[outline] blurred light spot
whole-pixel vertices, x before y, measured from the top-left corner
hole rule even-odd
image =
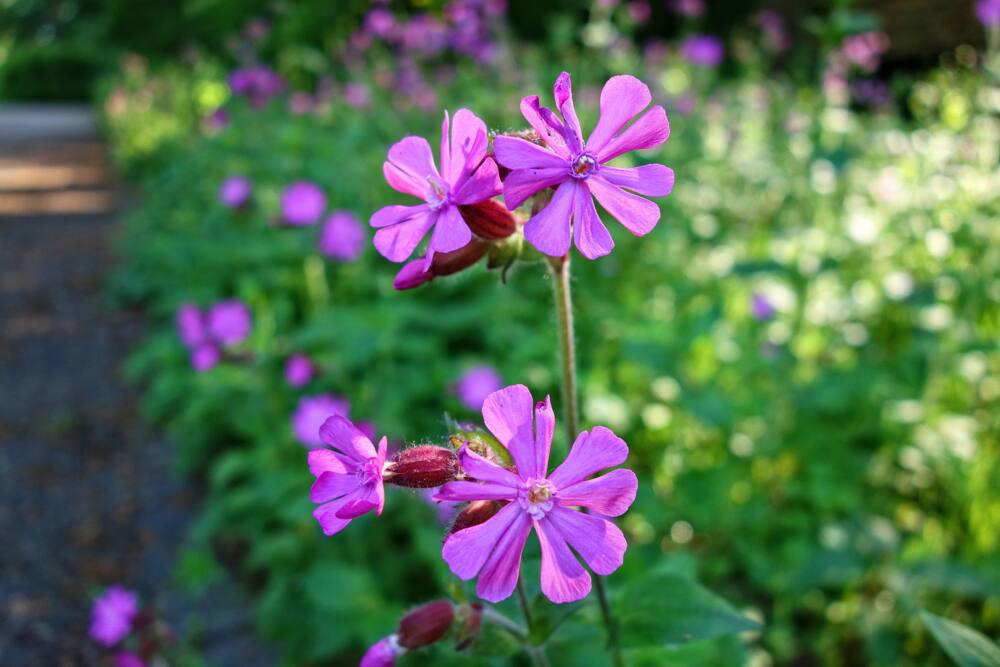
[[[670,402],[676,399],[680,395],[681,391],[679,383],[671,377],[667,376],[662,376],[655,379],[652,383],[651,388],[654,395],[662,401]]]
[[[665,428],[670,422],[672,418],[672,412],[667,406],[660,404],[650,404],[645,407],[642,414],[642,418],[647,428],[653,430]]]
[[[681,520],[673,523],[670,529],[670,535],[672,540],[678,544],[686,544],[690,542],[693,537],[693,527],[687,521]]]
[[[887,295],[890,299],[898,301],[905,299],[911,295],[914,285],[912,277],[908,273],[902,272],[894,272],[889,274],[884,278],[883,285]]]

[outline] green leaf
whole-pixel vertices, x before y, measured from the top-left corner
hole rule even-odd
[[[631,583],[622,594],[618,607],[619,623],[622,630],[622,644],[627,647],[673,645],[708,639],[741,632],[761,629],[759,624],[741,614],[727,602],[693,580],[668,572],[656,571]]]
[[[983,635],[969,627],[957,622],[922,611],[921,617],[933,636],[952,660],[960,667],[1000,667],[1000,647]]]
[[[539,592],[531,603],[533,624],[530,640],[532,644],[539,645],[544,644],[556,629],[584,606],[583,601],[565,604],[553,604]]]

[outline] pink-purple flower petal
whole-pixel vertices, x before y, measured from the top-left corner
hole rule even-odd
[[[425,206],[424,211],[398,223],[383,227],[376,232],[373,240],[374,244],[381,254],[391,261],[402,262],[409,257],[423,238],[439,218],[438,212],[431,210]]]
[[[622,168],[607,166],[602,166],[600,173],[601,177],[614,185],[631,190],[641,195],[650,196],[667,196],[672,192],[674,181],[674,173],[672,169],[662,164],[649,164],[630,168]]]
[[[596,574],[606,576],[617,570],[622,564],[627,546],[627,542],[621,530],[612,522],[606,519],[557,506],[546,517],[547,522],[558,529],[569,544]]]
[[[516,498],[517,492],[513,487],[501,484],[466,481],[454,481],[444,484],[434,496],[434,500],[439,501],[464,502],[474,500],[512,500]]]
[[[325,473],[331,473],[342,474],[353,473],[357,466],[357,462],[354,460],[329,449],[323,448],[312,450],[308,453],[308,464],[312,475],[318,478]]]
[[[564,462],[549,476],[551,482],[561,489],[586,479],[598,472],[619,465],[625,461],[628,455],[628,448],[625,442],[606,427],[598,426],[579,434]]]
[[[359,484],[357,475],[352,472],[346,474],[334,472],[323,472],[314,482],[310,491],[310,501],[316,504],[322,504],[343,496],[356,490]]]
[[[505,599],[511,595],[519,579],[522,553],[532,525],[524,511],[520,511],[497,543],[493,552],[482,568],[477,584],[477,595],[483,599],[495,603]],[[509,507],[517,503],[512,503]]]
[[[564,126],[554,116],[551,111],[542,107],[537,96],[529,96],[522,99],[520,107],[523,116],[536,132],[545,144],[561,157],[568,159],[572,156],[563,136],[565,131]]]
[[[454,574],[464,580],[472,579],[479,573],[501,538],[515,521],[525,516],[523,510],[514,502],[503,507],[497,514],[485,522],[451,534],[444,543],[442,550],[442,556]]]
[[[568,166],[564,163],[558,167],[519,169],[510,172],[504,182],[504,200],[506,207],[510,210],[514,210],[530,197],[545,188],[555,186],[569,179]]]
[[[524,228],[525,237],[536,249],[550,256],[563,256],[568,252],[571,239],[570,217],[572,210],[575,193],[579,185],[571,179],[560,184],[549,203],[538,213],[530,219]]]
[[[486,158],[481,163],[479,167],[467,178],[452,198],[453,203],[459,205],[474,204],[499,195],[504,190],[496,163],[491,158]]]
[[[609,213],[632,233],[638,236],[642,236],[648,233],[656,226],[661,214],[660,207],[654,202],[628,192],[604,179],[600,176],[589,178],[587,184],[591,192],[605,210]]]
[[[569,73],[564,71],[556,79],[553,89],[553,95],[557,108],[562,116],[567,130],[564,134],[567,146],[572,154],[579,153],[582,148],[582,131],[573,103],[571,80]]]
[[[319,429],[319,436],[323,443],[337,449],[344,454],[360,462],[368,459],[377,457],[377,452],[373,444],[368,437],[355,426],[351,421],[340,415],[334,415],[327,419]]]
[[[488,137],[487,128],[484,122],[467,109],[463,108],[457,111],[452,120],[449,168],[444,167],[444,161],[442,157],[442,174],[448,183],[459,188],[467,177],[476,169],[486,156],[488,144]]]
[[[512,385],[489,395],[484,402],[482,411],[485,425],[509,451],[515,462],[520,477],[544,476],[545,470],[538,472],[537,465],[536,444],[533,425],[533,400],[529,390],[523,385]]]
[[[619,516],[627,511],[635,499],[638,487],[638,481],[635,473],[627,469],[616,469],[602,476],[559,488],[558,497],[559,503],[564,506],[581,506],[605,516]]]
[[[573,205],[573,228],[575,245],[585,258],[594,259],[609,254],[614,247],[614,243],[610,234],[598,215],[589,188],[585,185],[580,185],[577,189]]]
[[[430,145],[424,137],[412,136],[407,136],[393,145],[388,152],[388,160],[402,172],[409,177],[411,183],[415,185],[419,183],[423,184],[422,192],[426,193],[428,189],[428,178],[433,177],[440,178],[434,160]]]
[[[541,591],[554,603],[565,603],[583,599],[591,591],[591,579],[589,574],[581,565],[570,549],[562,533],[546,518],[534,523],[541,547]]]
[[[592,148],[598,161],[602,163],[609,161],[629,151],[653,148],[663,143],[668,139],[670,132],[669,124],[664,108],[658,105],[651,108],[626,129],[618,135],[608,141],[599,148]]]
[[[459,456],[462,467],[466,474],[476,480],[505,486],[511,488],[518,488],[521,484],[520,479],[517,474],[483,457],[471,450],[467,445],[460,450]]]
[[[588,150],[599,154],[606,144],[633,118],[650,104],[652,97],[648,87],[638,79],[630,75],[617,75],[608,80],[602,89],[600,97],[600,117],[596,126],[587,141]]]
[[[562,170],[564,176],[569,176],[569,167],[566,159],[534,143],[518,137],[499,135],[494,140],[494,153],[498,162],[509,169],[515,170],[526,169],[538,169],[557,168]]]

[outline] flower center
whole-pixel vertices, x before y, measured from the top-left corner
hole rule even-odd
[[[429,196],[425,201],[432,210],[438,210],[448,202],[449,196],[447,187],[442,183],[438,177],[431,175],[426,178],[430,188]]]
[[[575,178],[582,179],[586,179],[596,171],[598,167],[597,160],[591,155],[587,153],[583,153],[576,157],[571,166],[571,175]]]
[[[360,478],[361,484],[366,486],[374,484],[382,479],[382,468],[379,464],[378,459],[371,458],[366,461],[357,469],[356,474]]]
[[[544,517],[553,507],[553,498],[556,493],[556,489],[552,483],[545,479],[528,479],[518,499],[521,506],[533,519],[538,520]]]

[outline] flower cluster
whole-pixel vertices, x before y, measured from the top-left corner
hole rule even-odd
[[[286,84],[283,78],[273,70],[264,65],[255,65],[237,69],[230,74],[229,85],[234,96],[246,98],[251,105],[256,108],[262,107],[274,97],[284,92]]]
[[[536,196],[533,214],[523,226],[524,238],[541,253],[558,258],[568,253],[571,238],[583,256],[592,259],[609,254],[615,244],[597,212],[594,200],[635,236],[648,234],[659,221],[660,207],[642,196],[667,196],[673,188],[674,172],[664,165],[652,164],[636,167],[616,167],[608,163],[628,152],[658,147],[669,137],[669,124],[663,107],[651,104],[652,97],[648,87],[633,76],[621,75],[608,80],[600,94],[601,115],[592,133],[585,138],[574,107],[570,74],[563,72],[555,82],[553,93],[558,113],[542,106],[537,95],[523,98],[520,111],[532,129],[528,134],[499,135],[494,139],[492,156],[486,124],[467,109],[460,109],[451,120],[446,112],[442,127],[439,171],[427,140],[409,135],[390,148],[383,172],[391,188],[423,200],[418,206],[386,206],[371,216],[370,225],[376,229],[375,246],[384,257],[400,263],[410,257],[425,235],[431,233],[421,270],[410,264],[397,277],[396,286],[404,289],[423,283],[420,273],[443,276],[471,265],[490,252],[490,246],[512,237],[520,223],[512,212]],[[492,217],[508,224],[496,226],[502,233],[491,235],[482,212],[488,206],[502,211]],[[438,255],[447,255],[447,263],[434,264]],[[492,200],[502,193],[505,209]],[[507,172],[501,181],[499,165]]]
[[[252,318],[249,308],[239,300],[226,300],[215,303],[207,311],[203,311],[193,304],[183,304],[176,313],[177,326],[182,341],[189,350],[191,365],[196,371],[207,371],[214,367],[221,359],[224,352],[237,346],[249,336],[252,326]]]

